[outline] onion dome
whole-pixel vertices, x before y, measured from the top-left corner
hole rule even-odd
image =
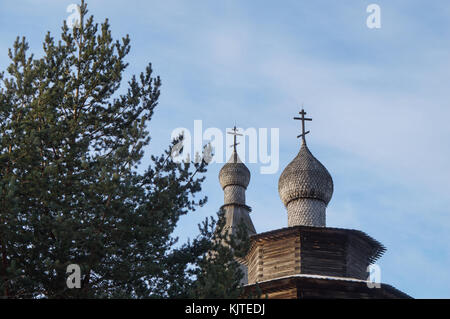
[[[326,221],[326,208],[333,194],[333,181],[331,176],[327,170],[311,153],[306,144],[305,136],[310,132],[305,130],[305,122],[313,120],[310,118],[305,118],[306,113],[303,109],[298,113],[302,116],[293,118],[302,121],[302,133],[296,137],[302,137],[302,144],[298,155],[289,163],[280,176],[278,186],[279,195],[283,203],[287,209],[289,227],[301,225],[319,227],[325,227]]]
[[[249,184],[250,180],[250,171],[246,166],[240,159],[236,151],[234,150],[230,158],[226,164],[222,167],[219,173],[219,180],[223,190],[228,186],[233,185],[242,186],[245,190]]]
[[[297,156],[289,163],[280,176],[278,187],[280,197],[283,203],[286,207],[290,201],[301,198],[305,198],[316,199],[322,201],[327,205],[330,201],[333,193],[333,181],[331,176],[327,169],[311,153],[305,143],[303,143]]]

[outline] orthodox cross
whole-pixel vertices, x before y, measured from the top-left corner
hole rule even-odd
[[[238,161],[237,160],[237,156],[236,147],[239,143],[237,143],[237,136],[243,136],[243,134],[237,133],[237,129],[235,125],[234,128],[231,130],[234,132],[226,132],[229,134],[234,136],[234,143],[229,147],[233,147],[234,149],[234,162]]]
[[[302,134],[298,135],[297,138],[303,137],[302,138],[302,140],[304,144],[306,144],[305,135],[309,133],[311,131],[306,131],[305,133],[305,121],[312,121],[312,119],[310,118],[305,118],[306,113],[302,107],[302,111],[298,113],[302,116],[300,117],[294,117],[294,120],[301,120],[302,122]]]

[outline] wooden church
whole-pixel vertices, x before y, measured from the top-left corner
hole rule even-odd
[[[245,193],[250,181],[250,172],[244,163],[240,160],[236,150],[236,127],[232,133],[235,140],[233,153],[229,160],[222,168],[219,174],[219,180],[224,192],[224,204],[221,208],[225,211],[226,221],[225,230],[234,233],[240,223],[244,223],[250,235],[251,247],[242,265],[245,275],[244,282],[245,294],[250,295],[260,294],[264,298],[292,299],[301,298],[411,298],[408,295],[387,284],[375,284],[369,281],[367,267],[375,262],[386,250],[383,245],[363,232],[358,230],[326,227],[326,208],[333,194],[333,181],[329,172],[311,153],[306,143],[305,122],[312,120],[305,117],[306,113],[303,109],[295,119],[302,121],[301,147],[296,157],[289,163],[280,176],[278,186],[279,195],[287,210],[288,220],[288,227],[257,234],[250,216],[250,207],[246,205]]]

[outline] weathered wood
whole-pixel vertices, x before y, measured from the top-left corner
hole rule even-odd
[[[296,299],[297,297],[297,288],[290,288],[283,290],[279,291],[275,291],[267,294],[268,298],[271,299]]]
[[[258,234],[251,237],[252,247],[246,258],[249,284],[296,274],[313,274],[340,277],[347,277],[361,279],[366,279],[368,275],[366,271],[367,267],[375,257],[384,251],[384,247],[363,233],[358,231],[344,229],[297,226],[269,232],[265,234]]]
[[[311,299],[318,298],[322,299],[331,298],[343,298],[347,299],[352,298],[362,299],[377,298],[401,298],[403,299],[411,297],[389,285],[382,284],[380,288],[369,288],[365,282],[356,281],[325,279],[327,278],[314,278],[293,276],[288,278],[276,279],[258,284],[258,288],[254,285],[245,286],[244,296],[249,294],[258,290],[262,292],[262,298],[268,297],[269,298],[285,299],[304,298]]]

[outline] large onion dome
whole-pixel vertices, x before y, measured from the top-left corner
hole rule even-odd
[[[313,156],[305,143],[302,143],[299,153],[287,166],[282,173],[279,179],[278,187],[279,195],[288,212],[288,222],[289,226],[304,225],[325,227],[325,209],[331,199],[333,192],[333,180],[327,169]]]
[[[333,192],[333,181],[331,176],[327,169],[312,155],[306,144],[303,144],[297,156],[289,163],[280,176],[278,187],[280,197],[285,206],[292,200],[300,198],[312,198],[320,200],[327,204],[328,204],[331,199]]]

